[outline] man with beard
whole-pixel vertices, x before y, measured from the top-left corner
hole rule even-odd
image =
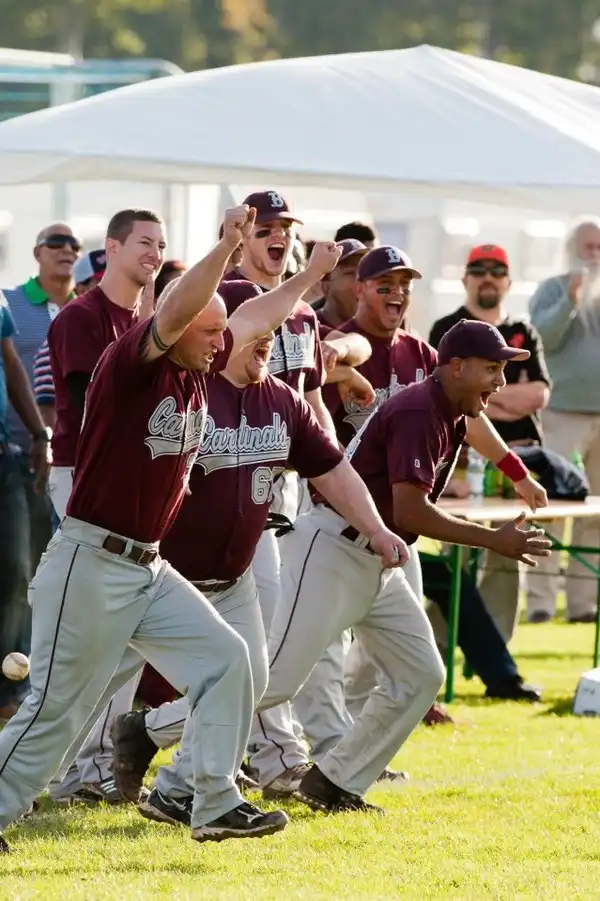
[[[274,336],[270,334],[244,350],[225,369],[207,380],[209,415],[199,455],[190,480],[190,494],[163,545],[163,553],[180,572],[209,597],[218,613],[244,638],[248,646],[254,679],[255,705],[259,702],[267,686],[268,665],[265,634],[255,583],[250,566],[254,551],[267,520],[273,479],[280,470],[292,466],[315,485],[337,509],[345,508],[353,520],[369,520],[372,512],[368,495],[359,493],[359,481],[340,451],[318,425],[310,408],[293,390],[268,374],[268,358]],[[193,789],[188,724],[185,728],[182,745],[170,767],[160,768],[151,796],[139,806],[143,815],[164,822],[189,824]],[[138,797],[144,772],[156,749],[148,735],[148,713],[129,713],[115,724],[115,777],[125,796],[134,801]],[[248,289],[248,282],[228,282],[227,287],[235,288],[237,297],[228,302],[228,313],[233,311]],[[317,243],[309,265],[310,270],[331,261],[331,252],[324,259],[323,248]],[[223,513],[217,520],[206,520],[202,511],[213,508],[216,499]],[[169,705],[171,715],[188,704],[185,700]],[[373,543],[384,551],[378,534]],[[384,567],[393,562],[383,553]],[[404,547],[399,543],[399,558],[404,556]],[[379,527],[377,516],[369,529]],[[385,542],[394,536],[386,532]]]
[[[592,494],[600,494],[600,326],[600,219],[586,219],[576,224],[566,242],[568,272],[545,280],[538,287],[530,301],[531,318],[543,341],[553,388],[548,406],[542,416],[545,442],[548,448],[570,460],[575,451],[582,457]],[[570,622],[594,622],[596,615],[596,582],[579,562],[571,560],[566,581],[567,616]],[[600,543],[600,525],[597,519],[576,519],[572,539],[575,545],[597,547]],[[558,584],[558,575],[548,575],[542,610],[548,618],[554,614]],[[556,560],[550,572],[557,573],[559,564]]]
[[[463,283],[466,293],[465,303],[451,314],[435,321],[428,341],[436,349],[444,334],[461,319],[483,321],[498,328],[509,346],[528,350],[530,355],[526,361],[508,361],[505,372],[507,384],[500,394],[491,397],[488,404],[487,415],[504,441],[510,446],[542,444],[541,410],[548,404],[550,380],[539,335],[533,326],[523,318],[510,316],[505,309],[504,302],[511,285],[508,255],[502,247],[487,244],[474,247],[468,255]],[[519,588],[519,564],[490,553],[486,557],[480,591],[498,629],[507,643],[512,638],[518,614]],[[529,622],[547,621],[547,574],[551,563],[544,559],[528,580],[527,608]]]

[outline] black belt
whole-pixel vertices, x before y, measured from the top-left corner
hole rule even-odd
[[[231,579],[233,580],[217,581],[209,581],[201,582],[195,581],[191,583],[202,592],[222,592],[236,585],[239,580],[237,579]]]
[[[158,550],[154,548],[148,548],[138,544],[133,544],[129,552],[125,553],[128,543],[126,540],[115,534],[109,534],[105,539],[102,545],[102,548],[113,554],[129,559],[140,565],[147,565],[153,562],[158,555]]]
[[[364,537],[361,533],[352,526],[348,526],[339,534],[343,537],[354,543],[356,543],[359,538]],[[363,545],[358,545],[363,549],[369,551],[370,553],[374,553],[372,549],[369,544]]]
[[[279,537],[286,534],[294,529],[294,527],[290,519],[286,515],[270,512],[269,512],[267,521],[264,531],[275,529],[276,531],[276,536]]]

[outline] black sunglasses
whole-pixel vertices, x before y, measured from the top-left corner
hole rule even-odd
[[[488,264],[481,262],[468,265],[466,270],[467,274],[478,277],[482,277],[489,273],[491,275],[495,278],[502,278],[508,276],[509,272],[508,268],[505,264],[497,263]]]
[[[78,239],[71,235],[55,234],[51,234],[40,240],[37,246],[44,246],[50,249],[61,249],[68,245],[74,252],[79,253],[82,249],[82,244]]]

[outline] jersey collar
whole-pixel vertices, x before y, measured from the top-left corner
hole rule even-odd
[[[31,278],[23,284],[23,290],[29,302],[35,305],[41,305],[49,302],[50,300],[48,295],[41,286],[36,276]],[[68,300],[72,300],[76,297],[76,293],[74,291],[70,293]]]

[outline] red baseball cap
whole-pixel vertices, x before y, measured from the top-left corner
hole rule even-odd
[[[449,363],[451,359],[456,357],[465,359],[473,357],[494,361],[502,361],[507,360],[520,361],[527,360],[530,356],[530,351],[509,346],[498,329],[480,320],[470,320],[462,319],[444,334],[438,346],[438,364],[443,365]]]
[[[220,283],[217,293],[222,298],[225,303],[228,316],[232,314],[242,303],[251,298],[258,296],[263,293],[260,287],[251,281],[238,279],[239,280],[224,281]]]
[[[483,244],[472,248],[468,256],[466,264],[468,266],[474,262],[485,261],[490,261],[499,262],[509,268],[509,262],[507,253],[503,248],[497,245],[489,244]]]
[[[409,271],[414,279],[422,279],[422,273],[414,268],[408,255],[398,248],[392,245],[383,245],[371,250],[363,256],[359,263],[357,271],[357,280],[362,281],[378,277],[393,271]]]
[[[291,214],[287,203],[283,197],[276,191],[271,190],[267,191],[257,192],[252,193],[245,198],[243,203],[256,209],[256,223],[282,219],[295,222],[302,226],[303,222]]]

